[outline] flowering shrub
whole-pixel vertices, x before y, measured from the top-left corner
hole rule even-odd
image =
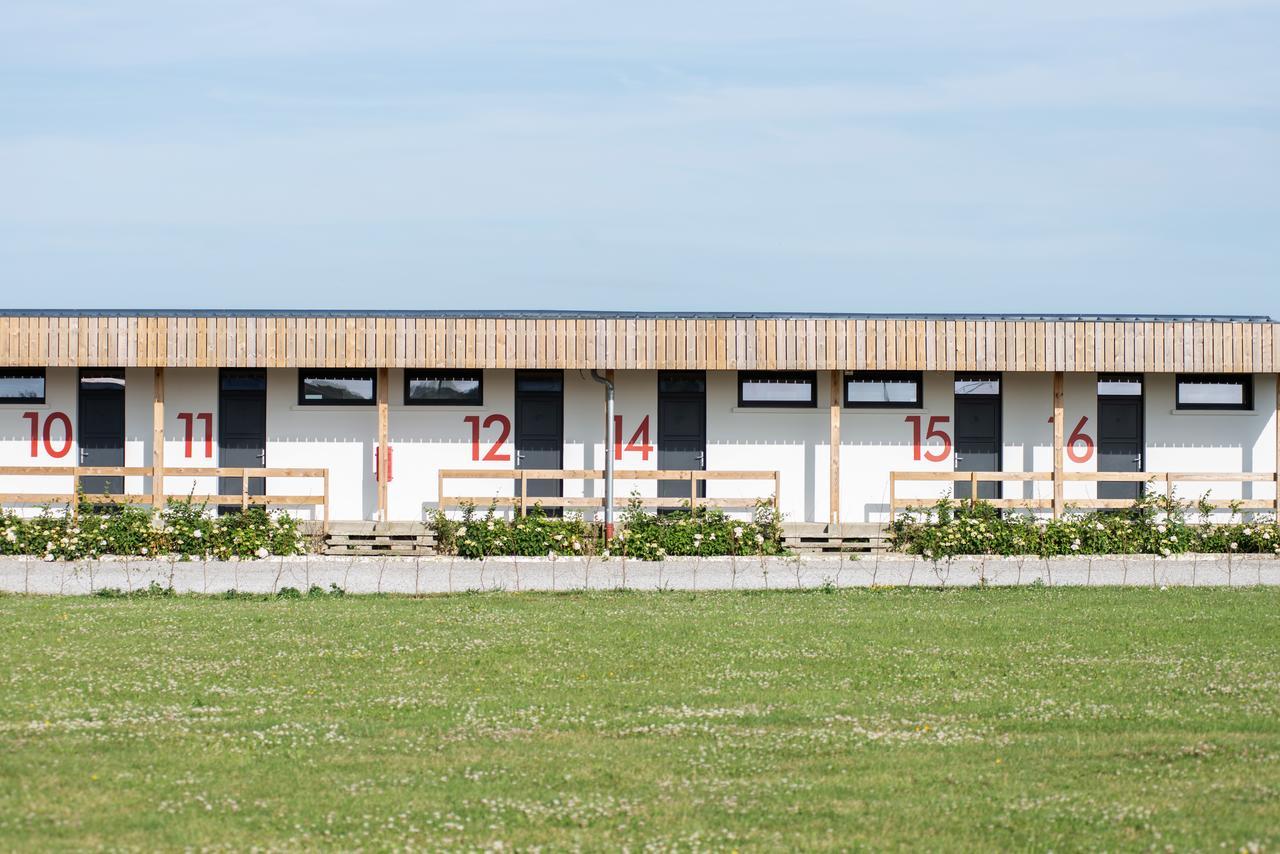
[[[496,507],[490,506],[484,515],[478,515],[474,505],[464,505],[461,521],[448,519],[443,512],[437,512],[430,524],[435,533],[437,551],[442,554],[455,554],[470,558],[481,558],[493,555],[536,556],[600,554],[599,532],[576,516],[548,517],[540,505],[536,505],[523,517],[509,521],[496,516]]]
[[[1211,522],[1212,507],[1203,500],[1195,505],[1163,496],[1143,496],[1130,509],[1109,513],[1069,513],[1057,520],[1041,521],[1026,513],[1002,513],[987,503],[940,501],[927,511],[905,514],[892,522],[890,534],[892,549],[937,560],[957,555],[1037,555],[1042,557],[1081,554],[1151,554],[1165,557],[1185,553],[1257,553],[1280,554],[1280,527],[1271,516],[1246,522],[1238,520],[1234,510],[1228,523]],[[1197,511],[1197,519],[1187,518],[1191,510]]]
[[[174,555],[181,557],[254,558],[305,553],[307,544],[296,519],[286,514],[269,514],[259,507],[220,517],[209,516],[205,505],[184,501],[169,502],[160,515],[132,505],[82,504],[74,516],[65,509],[58,513],[47,507],[39,516],[25,518],[9,512],[0,512],[0,554],[38,556],[48,560],[70,560],[99,557],[106,554],[148,557]]]
[[[575,516],[549,517],[538,504],[526,516],[509,521],[497,516],[495,506],[480,516],[473,505],[464,505],[461,520],[451,520],[443,512],[437,512],[430,523],[436,538],[437,552],[472,558],[491,556],[534,556],[617,555],[655,561],[667,556],[770,555],[783,553],[780,522],[770,503],[758,504],[750,521],[731,519],[717,509],[691,511],[687,508],[659,515],[645,512],[636,498],[622,515],[620,528],[612,544],[606,549],[600,527]]]
[[[717,508],[690,510],[687,506],[669,513],[653,514],[644,512],[636,498],[632,502],[622,516],[622,526],[615,549],[621,554],[647,560],[657,560],[667,556],[777,555],[784,551],[780,520],[776,511],[769,502],[760,502],[754,507],[751,521],[732,519]]]

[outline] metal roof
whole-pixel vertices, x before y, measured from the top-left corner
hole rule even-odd
[[[1185,314],[1094,314],[934,313],[782,312],[583,311],[579,310],[442,310],[420,309],[396,310],[230,309],[0,309],[0,316],[17,317],[271,317],[486,318],[589,319],[704,319],[727,320],[750,319],[856,319],[1000,321],[1117,322],[1212,322],[1269,323],[1274,321],[1267,315]]]

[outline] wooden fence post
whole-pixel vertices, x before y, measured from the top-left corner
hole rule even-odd
[[[164,508],[164,419],[165,397],[165,371],[163,367],[155,367],[154,371],[153,424],[152,492],[151,501],[153,512],[158,513]]]
[[[1064,372],[1058,371],[1053,374],[1053,477],[1052,486],[1053,508],[1052,512],[1054,520],[1060,518],[1064,510],[1063,455],[1064,413]]]

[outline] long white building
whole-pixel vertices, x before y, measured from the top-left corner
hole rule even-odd
[[[757,498],[775,500],[789,521],[878,522],[911,501],[971,493],[1047,515],[1075,506],[1118,506],[1146,487],[1267,511],[1276,507],[1278,326],[1265,317],[896,316],[519,312],[86,312],[0,311],[0,505],[28,512],[82,490],[150,504],[193,493],[228,506],[263,503],[334,520],[416,520],[441,503],[498,498],[513,512],[539,501],[594,514],[600,508],[605,454],[605,380],[615,387],[617,497],[697,501],[741,509]]]

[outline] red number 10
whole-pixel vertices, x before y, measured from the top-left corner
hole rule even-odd
[[[37,457],[42,439],[44,449],[47,455],[55,459],[65,457],[71,448],[73,437],[71,422],[68,416],[62,412],[52,412],[45,419],[42,432],[39,425],[40,416],[37,411],[24,412],[22,417],[30,421],[30,457]],[[61,422],[64,433],[63,442],[60,448],[55,449],[52,442],[52,428],[55,422]]]
[[[938,450],[924,450],[923,459],[933,462],[940,462],[946,459],[950,453],[952,445],[951,437],[943,430],[936,429],[936,425],[949,423],[949,416],[931,416],[928,423],[927,431],[924,441],[939,439],[942,444]],[[921,416],[917,415],[906,416],[904,421],[912,424],[913,432],[913,460],[922,460]]]

